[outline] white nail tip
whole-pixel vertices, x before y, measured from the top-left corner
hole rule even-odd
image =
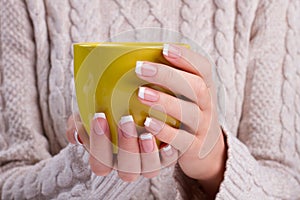
[[[169,46],[169,44],[164,44],[163,49],[163,55],[164,55],[168,56]]]
[[[150,133],[146,134],[144,134],[140,135],[140,139],[143,140],[148,140],[152,139],[152,134]]]
[[[105,113],[95,113],[93,119],[101,118],[106,119]]]
[[[79,141],[78,134],[77,130],[74,131],[74,136],[75,140],[78,145],[82,145],[83,144]]]
[[[168,145],[162,149],[164,150],[162,151],[166,152],[170,150],[171,149],[171,145]]]
[[[145,95],[145,88],[143,87],[139,87],[138,97],[141,97],[139,98],[144,99]]]
[[[151,118],[147,117],[144,123],[145,126],[149,127],[152,120]]]
[[[141,70],[143,63],[142,61],[138,61],[136,62],[136,66],[135,70],[136,74],[142,75],[142,71]]]
[[[121,125],[128,122],[133,122],[134,120],[132,116],[133,115],[127,115],[129,116],[125,116],[121,117],[120,123]]]

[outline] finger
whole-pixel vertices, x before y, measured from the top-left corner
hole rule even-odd
[[[153,109],[157,110],[162,111],[180,121],[187,126],[188,130],[195,133],[199,130],[199,123],[200,125],[202,120],[203,114],[199,107],[194,103],[179,99],[175,97],[162,92],[157,91],[150,88],[144,87],[140,87],[138,94],[139,100],[144,104],[149,106]]]
[[[170,145],[167,145],[162,148],[161,148],[160,152],[161,158],[161,162],[162,166],[167,167],[169,167],[175,165],[177,161],[178,157],[178,151]]]
[[[77,142],[75,138],[75,131],[76,131],[78,135],[77,139],[78,139],[80,143],[87,147],[89,146],[89,139],[85,129],[82,123],[81,123],[79,115],[75,114],[77,115],[71,115],[68,120],[68,128],[66,132],[66,136],[68,141],[73,144],[77,144]]]
[[[211,104],[210,103],[210,94],[208,89],[202,78],[196,75],[183,71],[167,66],[167,65],[149,62],[138,61],[136,65],[136,73],[138,77],[146,81],[166,88],[173,92],[173,93],[182,95],[194,102],[203,110],[210,108]]]
[[[91,169],[95,174],[100,176],[104,176],[110,173],[112,169],[113,165],[113,157],[111,139],[109,128],[107,123],[106,118],[104,113],[96,113],[93,120],[92,121],[91,125],[90,138],[90,157],[89,161],[90,163]]]
[[[207,87],[210,87],[212,83],[212,66],[208,59],[205,57],[183,46],[176,45],[172,44],[165,44],[163,50],[163,54],[166,59],[172,64],[176,67],[177,67],[185,71],[187,71],[200,76],[203,78],[205,83],[206,83]]]
[[[141,162],[139,150],[138,136],[136,128],[134,122],[133,118],[131,115],[127,116],[122,117],[119,123],[118,146],[119,144],[117,159],[117,167],[118,173],[120,177],[123,181],[130,182],[134,181],[135,180],[140,176],[141,170]]]
[[[195,138],[195,136],[185,131],[180,129],[176,129],[154,118],[151,118],[147,117],[145,123],[144,123],[146,130],[153,134],[159,140],[166,143],[171,145],[182,153],[189,149],[189,148],[192,144]]]
[[[66,137],[69,142],[73,144],[76,144],[76,141],[74,137],[74,132],[76,131],[75,120],[73,115],[72,115],[68,118],[67,125]]]
[[[156,144],[155,139],[150,133],[145,133],[140,135],[139,140],[141,154],[142,172],[143,176],[147,178],[152,178],[158,175],[160,171],[161,165],[159,155],[158,148]]]
[[[70,116],[67,121],[67,124],[68,128],[73,126],[77,123],[75,122],[81,122],[81,119],[79,113],[75,113],[71,115]]]

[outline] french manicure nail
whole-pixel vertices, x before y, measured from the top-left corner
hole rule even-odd
[[[142,62],[143,61],[138,61],[136,62],[136,66],[135,70],[136,74],[141,75],[139,76],[144,76],[149,77],[153,76],[157,73],[157,69],[154,65]]]
[[[102,118],[102,119],[106,119],[105,113],[95,113],[93,119]]]
[[[151,90],[144,87],[139,87],[139,89],[138,96],[142,99],[149,101],[152,101],[153,102],[158,100],[159,98],[159,94],[156,92]]]
[[[153,133],[159,133],[163,127],[163,123],[157,120],[155,120],[149,117],[147,117],[144,123],[144,125],[152,130],[151,133],[153,130]]]
[[[146,133],[148,134],[141,134],[140,137],[143,149],[146,152],[144,153],[149,153],[153,151],[154,147],[153,141],[152,137],[153,137],[151,133]]]
[[[136,74],[141,75],[142,75],[142,68],[143,62],[141,61],[137,61],[136,64],[135,70]]]
[[[130,122],[134,122],[134,120],[132,116],[133,115],[127,115],[129,116],[125,116],[121,117],[120,123],[121,127],[121,131],[124,137],[128,138],[132,138],[134,136],[135,130],[132,130],[136,127],[132,125],[134,124],[129,124]]]
[[[94,120],[95,120],[94,126],[93,129],[94,127],[94,132],[98,135],[103,135],[104,133],[103,127],[101,127],[101,123],[100,123],[99,119],[106,119],[106,117],[104,113],[95,113],[93,119]]]
[[[77,131],[76,129],[74,132],[74,137],[77,144],[82,145],[83,144],[81,140]]]
[[[133,122],[134,121],[132,115],[127,115],[129,116],[122,116],[120,122],[121,125],[126,124],[124,123]]]
[[[146,119],[144,123],[145,126],[149,127],[152,120],[151,118],[147,117],[146,118]]]
[[[164,44],[163,49],[163,55],[168,56],[166,57],[175,58],[173,59],[181,57],[181,53],[179,49],[173,45],[168,44]]]
[[[172,150],[171,145],[168,145],[162,148],[166,155],[168,156],[172,155],[173,151]]]

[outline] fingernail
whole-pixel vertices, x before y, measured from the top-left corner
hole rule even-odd
[[[181,55],[180,49],[179,49],[176,47],[172,45],[168,44],[164,44],[163,49],[163,55],[164,55],[171,58],[179,58]]]
[[[120,122],[121,125],[126,124],[124,123],[133,122],[134,121],[132,115],[127,115],[129,116],[122,116]]]
[[[78,133],[76,129],[74,132],[74,137],[77,144],[82,145],[83,144],[81,139],[80,138]]]
[[[167,145],[167,146],[162,148],[162,149],[165,153],[168,157],[169,156],[172,155],[173,151],[172,150],[171,145]]]
[[[149,101],[157,101],[159,98],[159,94],[156,92],[151,90],[144,87],[139,87],[139,89],[138,96],[142,99]]]
[[[92,124],[95,126],[93,126],[94,132],[98,135],[103,135],[104,133],[104,128],[105,124],[101,122],[101,119],[106,119],[106,117],[104,113],[95,113],[93,119],[96,122]]]
[[[152,137],[153,137],[151,133],[146,133],[148,134],[141,134],[140,137],[142,145],[142,147],[144,151],[144,152],[148,153],[152,152],[154,148],[153,141]]]
[[[124,137],[129,138],[136,136],[134,133],[136,133],[136,131],[132,130],[136,127],[132,125],[134,124],[130,124],[130,122],[134,122],[134,120],[132,116],[133,115],[127,115],[129,116],[125,116],[121,117],[120,123],[119,123],[121,127],[121,131]]]
[[[163,127],[163,123],[157,120],[147,117],[144,123],[145,126],[151,129],[154,134],[156,134],[160,132]]]
[[[138,61],[136,62],[136,66],[135,70],[136,74],[143,76],[149,77],[153,76],[157,73],[157,69],[154,65],[142,62],[143,61]]]
[[[93,119],[102,118],[102,119],[106,119],[105,113],[95,113]]]

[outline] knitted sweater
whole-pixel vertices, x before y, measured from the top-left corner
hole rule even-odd
[[[164,169],[158,177],[152,179],[140,178],[135,183],[126,183],[119,179],[115,171],[105,177],[97,177],[91,171],[88,164],[88,154],[81,146],[68,145],[65,135],[67,118],[72,112],[73,73],[71,44],[75,42],[103,41],[123,31],[141,27],[156,27],[167,28],[178,31],[197,42],[211,57],[217,67],[217,75],[225,88],[226,122],[225,134],[228,149],[225,174],[216,199],[300,199],[300,192],[300,12],[300,2],[296,0],[255,0],[251,1],[245,0],[205,0],[201,1],[193,0],[88,0],[0,0],[0,195],[2,199],[189,199],[201,199],[205,197],[197,182],[185,176],[178,167]]]

